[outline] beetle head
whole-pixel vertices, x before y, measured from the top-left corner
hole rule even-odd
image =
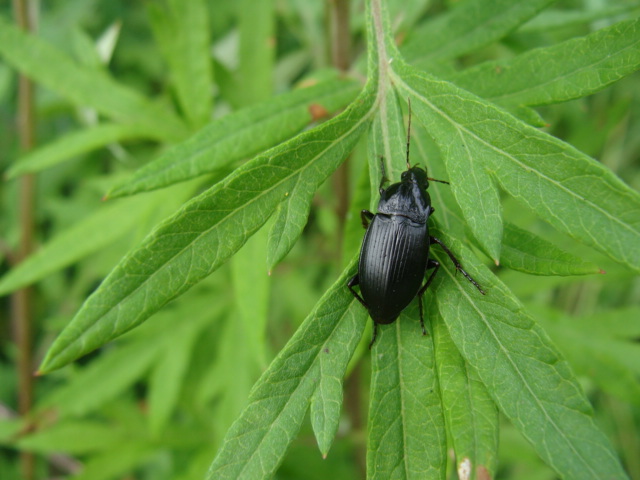
[[[417,165],[405,171],[401,174],[401,183],[409,183],[416,184],[422,190],[427,189],[429,185],[428,184],[428,178],[426,170]]]

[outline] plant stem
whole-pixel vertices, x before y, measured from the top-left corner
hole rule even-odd
[[[346,72],[350,66],[351,61],[350,54],[351,47],[349,25],[349,0],[332,0],[328,3],[329,7],[331,54],[332,65],[341,71]],[[342,245],[343,232],[349,205],[349,178],[348,161],[345,160],[338,168],[333,176],[333,186],[337,201],[335,209],[338,222],[337,241],[336,245]]]
[[[15,292],[12,296],[12,316],[14,340],[18,348],[17,370],[19,387],[18,396],[18,407],[20,415],[25,416],[30,412],[33,398],[32,333],[31,323],[32,315],[30,298],[32,293],[28,287]],[[23,261],[32,250],[34,226],[35,176],[26,175],[20,178],[18,199],[20,242],[14,257],[16,263]],[[18,86],[17,124],[20,146],[23,152],[30,150],[34,144],[35,123],[34,106],[34,85],[25,75],[20,75]],[[34,31],[33,21],[30,16],[30,0],[13,0],[13,8],[17,24],[25,31]],[[21,466],[23,479],[30,480],[34,478],[35,457],[29,452],[21,452]]]

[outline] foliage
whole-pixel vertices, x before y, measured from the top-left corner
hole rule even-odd
[[[16,451],[37,452],[39,476],[58,468],[78,479],[143,478],[358,478],[469,478],[518,477],[613,478],[639,477],[640,349],[639,285],[640,205],[638,165],[640,98],[634,84],[640,64],[640,22],[632,4],[614,3],[602,9],[549,7],[550,0],[467,0],[457,5],[375,0],[353,5],[352,37],[363,56],[347,76],[328,68],[315,45],[325,43],[322,8],[301,2],[215,2],[166,0],[141,7],[112,2],[105,16],[95,17],[89,7],[49,7],[39,36],[25,34],[0,15],[0,79],[13,69],[32,77],[39,87],[40,147],[21,156],[12,137],[0,137],[12,160],[4,165],[8,179],[38,173],[38,233],[42,248],[0,277],[1,295],[35,284],[38,355],[43,354],[35,404],[29,416],[0,420],[0,477],[17,478]],[[463,280],[436,246],[433,254],[443,267],[426,297],[429,336],[420,336],[415,303],[394,324],[383,326],[369,356],[366,312],[344,286],[354,271],[362,233],[357,212],[367,206],[375,210],[383,160],[387,177],[395,181],[405,167],[407,102],[413,113],[411,159],[452,186],[432,184],[429,191],[436,209],[431,229],[449,246],[488,293],[483,297]],[[18,221],[12,212],[13,182],[3,196],[5,242],[10,248],[19,241]],[[18,387],[9,370],[18,353],[3,341],[1,363],[3,399],[13,397]],[[8,100],[15,85],[0,82],[3,123],[16,113]],[[54,453],[82,460],[82,471],[56,465]],[[332,175],[349,156],[348,175]],[[345,187],[351,192],[349,206],[339,191]]]

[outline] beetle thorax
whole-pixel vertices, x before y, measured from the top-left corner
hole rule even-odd
[[[378,212],[390,215],[401,215],[419,223],[426,223],[431,210],[430,203],[431,205],[430,197],[426,190],[426,182],[416,182],[413,175],[404,176],[401,182],[393,184],[383,191],[378,206]]]

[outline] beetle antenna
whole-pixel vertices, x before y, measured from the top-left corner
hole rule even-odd
[[[406,158],[406,164],[408,169],[410,169],[409,154],[410,149],[411,121],[411,105],[410,96],[408,99],[408,122],[407,137]]]
[[[442,183],[449,185],[450,183],[451,182],[436,179],[429,177],[427,177],[427,180]]]

